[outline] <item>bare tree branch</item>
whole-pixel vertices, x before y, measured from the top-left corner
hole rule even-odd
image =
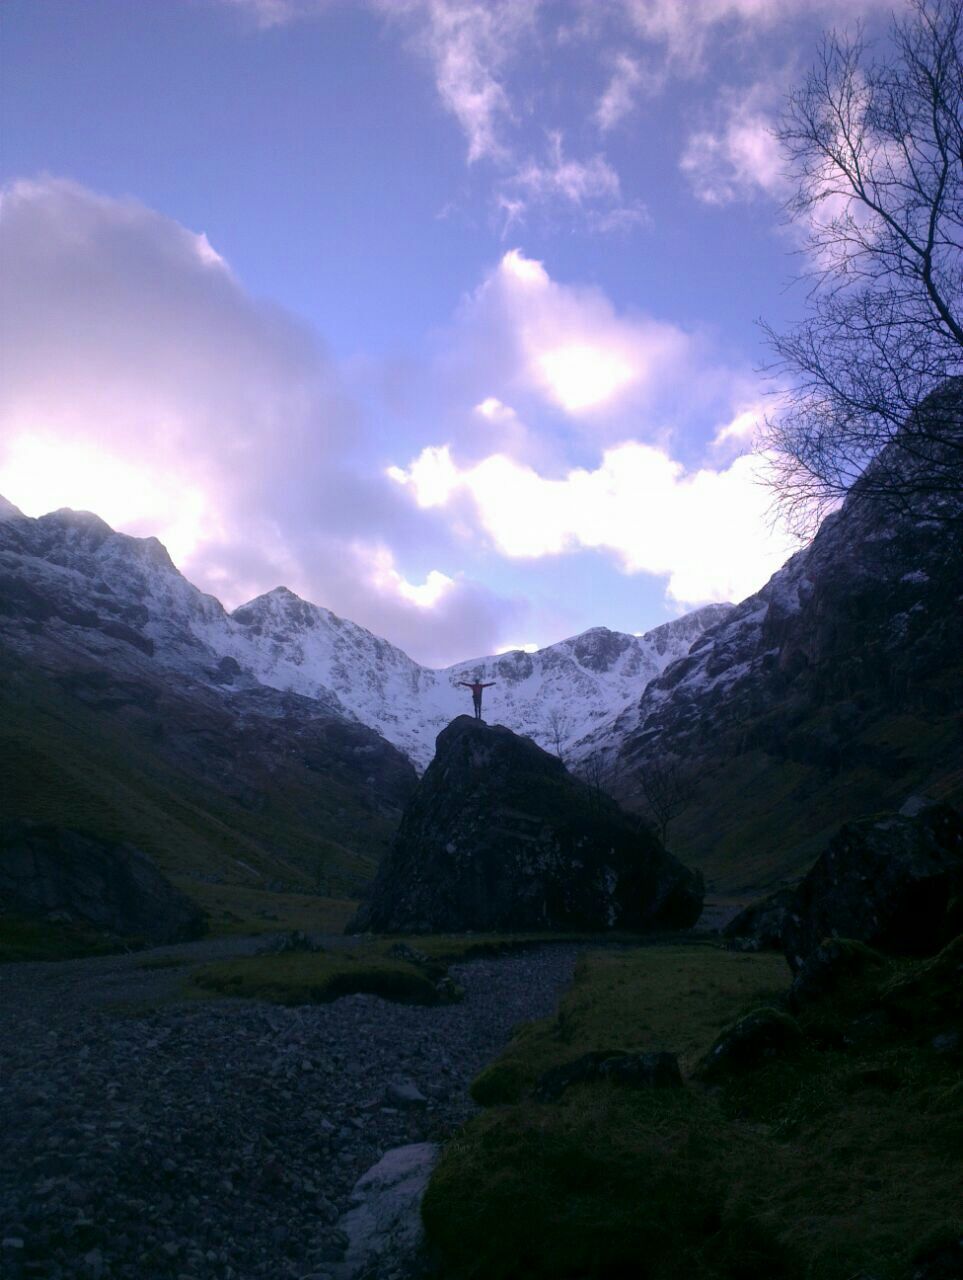
[[[862,37],[826,36],[805,83],[791,94],[778,134],[796,189],[786,208],[790,218],[804,225],[808,315],[785,332],[762,323],[773,357],[768,369],[783,389],[782,407],[768,418],[762,444],[773,460],[772,481],[778,511],[798,532],[809,533],[857,482],[863,497],[956,521],[963,492],[963,436],[959,408],[963,367],[963,0],[909,0],[907,17],[893,20],[891,50],[885,60],[875,60]]]

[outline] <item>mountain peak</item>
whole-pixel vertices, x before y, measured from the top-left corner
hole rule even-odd
[[[4,520],[19,519],[26,519],[23,512],[7,499],[0,494],[0,521]]]

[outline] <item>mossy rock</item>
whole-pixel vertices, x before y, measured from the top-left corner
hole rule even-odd
[[[705,1083],[716,1084],[754,1069],[778,1057],[786,1056],[797,1051],[803,1045],[803,1034],[795,1019],[782,1011],[772,1008],[762,1008],[737,1021],[721,1033],[707,1054],[696,1067],[693,1077]]]
[[[499,1060],[484,1068],[474,1079],[470,1087],[470,1095],[476,1103],[486,1107],[519,1103],[527,1091],[530,1083],[528,1074],[519,1062],[509,1058]]]
[[[936,956],[918,966],[909,974],[896,976],[884,984],[880,992],[881,1001],[888,1014],[901,1026],[937,1033],[948,1026],[960,1027],[963,1022],[963,935],[960,935]]]
[[[823,941],[798,970],[790,991],[790,1004],[796,1010],[837,994],[842,987],[854,993],[857,983],[865,986],[866,980],[877,985],[887,968],[888,962],[879,952],[855,939],[831,938]]]

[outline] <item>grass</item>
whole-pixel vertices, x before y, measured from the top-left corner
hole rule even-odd
[[[174,877],[175,884],[198,903],[209,915],[209,936],[250,935],[296,930],[308,933],[343,933],[345,926],[357,909],[357,900],[325,897],[313,894],[272,892],[245,885],[228,883],[212,884]]]
[[[350,898],[372,875],[394,831],[397,816],[372,805],[361,787],[328,769],[311,768],[294,751],[272,772],[243,750],[230,769],[223,760],[236,738],[234,721],[213,702],[201,710],[161,685],[119,683],[101,698],[85,697],[37,671],[11,651],[0,649],[5,678],[0,689],[0,775],[4,780],[4,816],[20,816],[80,829],[104,838],[129,841],[145,851],[194,898],[204,897],[204,877],[215,874],[226,883],[263,889],[271,881],[307,893],[323,884],[328,894]],[[208,744],[212,768],[199,772],[193,744]]]
[[[446,1149],[425,1197],[423,1212],[429,1236],[443,1257],[445,1280],[683,1280],[853,1280],[907,1280],[918,1247],[963,1229],[963,1085],[958,1057],[933,1052],[927,1019],[864,1042],[818,1049],[813,1041],[709,1090],[691,1082],[681,1089],[629,1091],[601,1081],[572,1087],[554,1104],[535,1104],[527,1091],[541,1070],[599,1046],[679,1049],[687,1068],[706,1050],[722,1022],[777,998],[788,986],[789,972],[778,958],[682,946],[586,955],[556,1017],[522,1032],[479,1081],[502,1068],[512,1099],[475,1117]],[[936,1019],[959,1016],[959,991],[950,982],[959,960],[960,943],[939,965],[883,965],[859,998],[871,1010],[886,1001],[898,1010],[932,1008]],[[853,1000],[833,997],[839,1018],[858,1016]]]
[[[573,986],[562,999],[557,1017],[524,1026],[500,1057],[480,1074],[472,1086],[473,1097],[484,1104],[519,1101],[544,1071],[588,1052],[614,1048],[676,1051],[684,1070],[690,1068],[711,1044],[720,1030],[751,1002],[764,1003],[786,980],[786,965],[781,956],[724,951],[710,944],[687,944],[587,952],[578,959]]]
[[[435,1004],[439,1000],[433,981],[421,968],[405,961],[377,954],[346,952],[300,952],[278,955],[263,955],[212,963],[199,968],[190,979],[203,992],[214,995],[260,999],[286,1005],[325,1003],[349,994],[373,994],[404,1003]]]
[[[128,945],[115,938],[78,924],[56,923],[4,914],[0,916],[0,963],[31,961],[54,961],[111,954],[128,949]]]

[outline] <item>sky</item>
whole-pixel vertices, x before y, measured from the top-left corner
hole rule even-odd
[[[798,234],[782,212],[793,186],[771,129],[829,27],[884,33],[891,6],[873,0],[71,0],[3,0],[0,20],[0,492],[31,516],[64,506],[93,510],[120,531],[160,537],[182,572],[231,608],[282,583],[437,666],[513,647],[540,647],[595,625],[639,633],[708,601],[739,600],[760,587],[797,545],[772,520],[764,454],[752,451],[763,416],[777,398],[758,319],[783,327],[805,313]]]

